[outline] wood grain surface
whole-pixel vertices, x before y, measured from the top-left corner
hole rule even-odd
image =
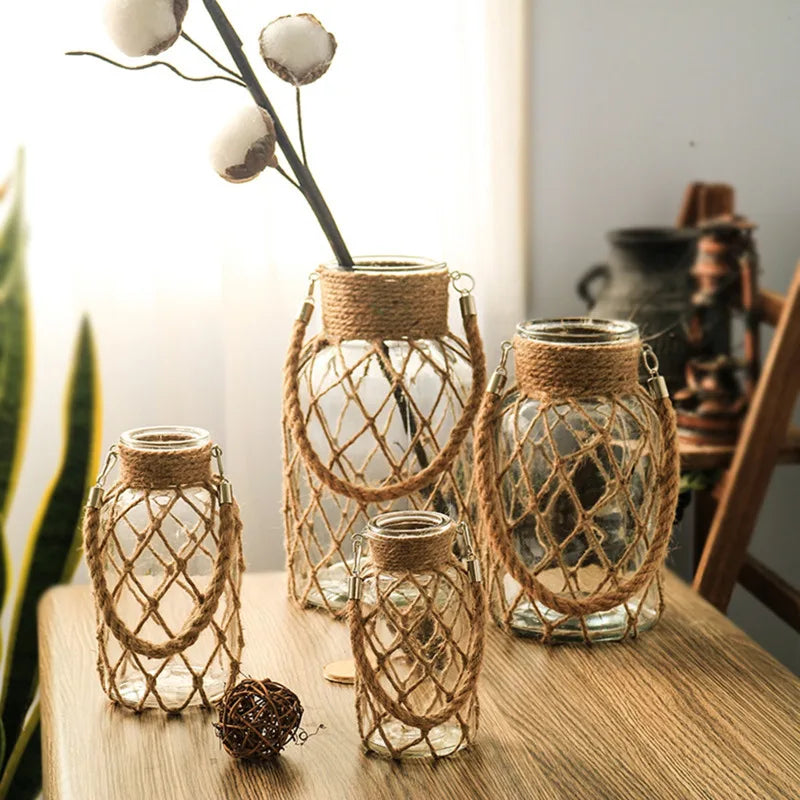
[[[247,575],[244,583],[245,673],[283,682],[298,693],[305,708],[303,727],[312,733],[320,723],[326,726],[303,746],[291,745],[272,766],[237,763],[223,752],[211,726],[215,715],[199,710],[173,718],[153,711],[138,715],[113,707],[102,693],[94,666],[93,612],[88,588],[80,586],[54,588],[43,599],[39,611],[45,797],[81,800],[256,800],[262,798],[315,800],[452,799],[674,800],[790,800],[800,797],[800,682],[729,621],[672,575],[666,580],[667,611],[659,626],[632,643],[547,648],[534,642],[508,637],[492,626],[480,688],[482,722],[474,749],[438,763],[394,763],[363,755],[356,729],[352,687],[329,683],[321,677],[324,664],[348,656],[347,628],[318,612],[294,610],[285,599],[285,575],[270,573]]]

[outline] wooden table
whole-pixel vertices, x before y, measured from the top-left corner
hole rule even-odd
[[[800,682],[730,622],[672,575],[667,580],[668,608],[659,626],[634,643],[549,648],[490,629],[481,686],[481,727],[475,749],[438,763],[393,763],[362,754],[355,724],[352,687],[330,684],[320,676],[323,664],[348,656],[347,628],[318,612],[294,610],[285,600],[285,576],[274,573],[247,575],[244,589],[245,673],[284,682],[298,693],[306,710],[302,726],[312,732],[321,722],[326,726],[303,747],[291,745],[274,765],[264,766],[235,762],[223,751],[211,727],[212,713],[196,710],[177,718],[150,711],[138,716],[113,707],[102,694],[96,673],[91,599],[86,586],[62,587],[49,591],[39,609],[41,692],[45,797],[90,800],[202,800],[286,798],[346,800],[393,798],[432,800],[457,798],[578,800],[703,799],[712,800],[787,800],[800,797]]]

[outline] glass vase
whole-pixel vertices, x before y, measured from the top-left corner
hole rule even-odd
[[[139,429],[123,433],[88,501],[85,525],[85,549],[97,607],[99,652],[98,663],[102,685],[112,701],[136,710],[157,707],[173,713],[192,705],[212,706],[236,677],[243,643],[239,618],[242,561],[241,524],[228,480],[211,472],[211,455],[222,456],[203,429],[171,426]],[[116,483],[105,492],[101,487],[111,462],[118,454],[121,472]]]
[[[349,536],[363,528],[371,516],[390,509],[434,510],[464,520],[476,516],[472,479],[472,427],[485,377],[485,363],[470,290],[458,288],[467,340],[463,341],[447,328],[449,289],[453,277],[462,282],[469,276],[451,276],[445,264],[421,259],[364,258],[358,259],[352,271],[324,265],[316,275],[322,288],[322,331],[300,347],[314,302],[309,296],[294,332],[284,378],[284,512],[290,595],[299,606],[321,607],[339,616],[347,600],[347,582],[351,572]]]
[[[626,322],[579,318],[528,322],[518,326],[514,346],[517,384],[504,394],[497,389],[504,380],[504,367],[490,385],[478,425],[478,456],[491,610],[496,620],[513,632],[550,641],[610,641],[636,635],[654,625],[662,610],[660,570],[669,540],[678,484],[674,417],[663,380],[653,372],[653,397],[638,382],[638,365],[643,352],[636,325]],[[648,364],[655,369],[655,357],[648,348]]]
[[[350,582],[351,605],[349,618],[356,671],[356,714],[365,749],[390,758],[438,758],[455,753],[473,741],[478,722],[477,681],[483,652],[484,602],[480,571],[466,523],[461,526],[464,565],[453,554],[457,528],[455,521],[441,513],[409,510],[379,514],[370,521],[362,536],[356,537],[354,575]],[[363,545],[368,550],[365,562],[360,559]]]

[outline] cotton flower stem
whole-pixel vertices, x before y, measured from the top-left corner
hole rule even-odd
[[[354,263],[330,211],[309,169],[298,155],[266,94],[260,84],[243,52],[240,38],[216,0],[202,0],[256,104],[265,110],[273,120],[277,141],[304,194],[327,238],[340,267],[347,270],[354,269]],[[381,348],[384,358],[379,360],[380,368],[390,385],[406,435],[415,442],[414,449],[420,468],[424,469],[429,463],[424,447],[417,437],[417,424],[406,398],[402,386],[394,382],[389,369],[391,362],[388,347],[384,341]]]
[[[273,120],[277,141],[308,202],[327,238],[339,265],[346,269],[353,269],[353,260],[330,211],[311,173],[298,155],[266,94],[263,89],[243,51],[241,40],[216,0],[202,0],[256,104],[265,110]]]
[[[282,176],[297,189],[302,192],[302,187],[279,165],[274,167],[278,173]]]
[[[296,86],[296,99],[297,121],[299,139],[300,143],[303,162],[306,167],[308,166],[304,137],[302,116],[301,99],[300,87]]]
[[[187,76],[171,63],[163,61],[155,61],[139,65],[126,65],[97,53],[89,51],[69,51],[64,54],[68,56],[89,56],[122,69],[132,71],[138,71],[160,66],[165,67],[181,78],[188,81],[195,82],[206,82],[216,80],[221,80],[229,82],[238,86],[246,88],[246,84],[242,80],[222,75],[216,75],[200,77]]]
[[[207,50],[182,30],[180,36],[194,47],[201,53],[206,56],[209,60],[219,68],[231,76],[242,82],[242,77],[240,74],[226,66],[217,59]]]

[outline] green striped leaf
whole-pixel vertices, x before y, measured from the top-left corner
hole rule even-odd
[[[35,800],[42,789],[40,715],[40,708],[38,702],[32,710],[9,758],[9,762],[0,782],[0,798],[13,798],[13,800]]]
[[[96,472],[99,453],[100,406],[93,338],[88,319],[84,318],[81,325],[66,398],[64,421],[64,445],[61,463],[54,480],[45,496],[30,533],[19,579],[16,600],[9,627],[9,642],[4,673],[2,701],[2,722],[10,747],[23,730],[23,723],[36,694],[38,675],[36,611],[39,598],[51,585],[70,580],[80,557],[82,502]]]
[[[25,274],[25,240],[23,216],[23,159],[20,153],[10,188],[10,208],[0,234],[0,534],[3,530],[20,470],[30,406],[30,342],[28,301]],[[0,610],[4,603],[7,589],[11,582],[6,538],[3,534],[0,538]]]

